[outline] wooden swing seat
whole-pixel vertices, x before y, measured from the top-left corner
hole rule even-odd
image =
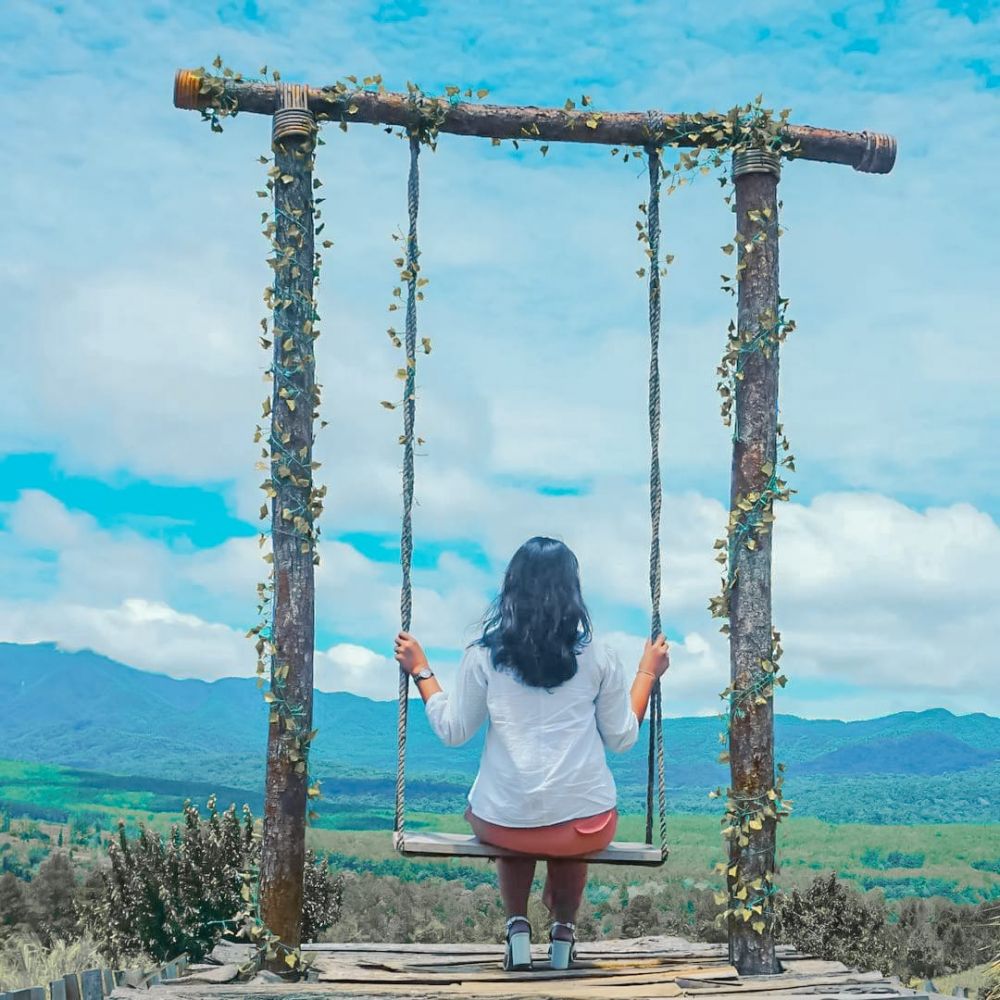
[[[405,856],[430,857],[462,857],[494,859],[500,857],[525,857],[520,853],[481,842],[473,835],[432,832],[426,833],[408,833],[394,833],[394,845],[397,852]],[[584,856],[589,863],[616,864],[658,867],[666,861],[658,846],[637,842],[613,842],[606,849]]]

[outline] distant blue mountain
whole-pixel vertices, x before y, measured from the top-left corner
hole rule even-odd
[[[0,644],[0,757],[60,764],[88,770],[259,789],[262,780],[266,739],[266,709],[253,679],[181,680],[134,669],[91,652],[65,653],[51,644]],[[884,823],[903,816],[992,822],[1000,817],[1000,719],[980,713],[960,716],[938,709],[854,722],[776,716],[777,758],[786,762],[797,810],[833,819],[873,818]],[[331,795],[387,803],[395,760],[396,705],[347,694],[316,692],[314,718],[319,734],[314,746],[313,769]],[[717,764],[719,722],[714,718],[683,718],[664,721],[668,777],[673,807],[693,811],[709,809],[704,792],[727,781],[727,770]],[[432,735],[421,711],[410,715],[408,767],[417,784],[411,788],[432,808],[456,806],[476,769],[482,737],[459,749],[445,748]],[[642,743],[631,753],[611,759],[622,798],[630,808],[640,808],[647,767]]]
[[[997,751],[979,749],[950,734],[930,730],[899,737],[881,737],[857,744],[846,745],[800,764],[796,769],[797,774],[865,775],[882,774],[911,775],[939,775],[987,766],[996,761]]]

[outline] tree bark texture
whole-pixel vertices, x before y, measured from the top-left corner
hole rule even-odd
[[[738,331],[755,334],[763,327],[775,326],[778,304],[777,176],[759,171],[736,178],[736,212],[741,266],[738,288]],[[731,511],[749,494],[764,491],[770,477],[762,468],[777,465],[778,342],[767,350],[747,353],[742,378],[735,383],[736,436],[734,440],[731,476]],[[762,679],[762,660],[770,660],[772,647],[771,532],[756,535],[754,549],[736,545],[731,554],[735,573],[729,597],[731,684],[734,689],[746,689]],[[775,784],[773,741],[773,703],[770,695],[760,704],[749,698],[731,712],[729,746],[732,796],[738,807],[758,803]],[[768,974],[780,971],[775,958],[772,922],[768,917],[763,934],[753,929],[752,922],[730,916],[730,960],[742,974]],[[775,820],[766,818],[759,830],[747,829],[748,843],[742,847],[736,835],[730,838],[730,866],[738,867],[738,877],[728,876],[730,893],[775,869]],[[744,244],[763,231],[764,236],[747,251]]]
[[[311,516],[313,423],[315,383],[312,326],[315,315],[313,301],[314,267],[312,139],[285,140],[275,146],[273,288],[273,384],[270,443],[270,467],[273,490],[271,510],[273,565],[273,654],[271,666],[271,713],[269,725],[260,889],[262,921],[287,949],[297,949],[300,943],[305,853],[305,826],[308,801],[308,746],[300,739],[311,730],[313,687],[314,617],[314,548]],[[280,950],[271,967],[288,971]]]
[[[642,146],[650,143],[650,115],[646,112],[597,113],[588,109],[576,110],[451,102],[442,98],[434,100],[441,110],[440,132],[488,138],[586,143],[619,146]],[[892,169],[896,154],[896,139],[879,133],[842,131],[790,124],[785,136],[799,143],[798,158],[848,165],[865,172],[886,173]],[[408,94],[359,90],[344,94],[331,89],[307,87],[308,107],[318,119],[405,127],[419,123]],[[201,86],[201,81],[209,78],[238,112],[272,115],[278,106],[280,84],[202,77],[192,70],[178,70],[175,79],[174,106],[193,110],[205,107],[210,99]],[[694,146],[699,143],[692,137],[703,125],[695,115],[661,114],[662,127],[670,134],[680,134],[680,145]]]

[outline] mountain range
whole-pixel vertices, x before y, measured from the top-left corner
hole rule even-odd
[[[0,758],[50,763],[101,772],[247,790],[248,798],[260,799],[266,737],[266,707],[253,680],[235,678],[206,682],[140,671],[91,652],[65,652],[50,644],[0,644]],[[798,812],[834,821],[899,822],[1000,822],[1000,719],[981,713],[957,716],[941,708],[860,721],[812,720],[779,714],[775,721],[776,757],[787,765],[786,791]],[[389,810],[395,761],[396,705],[347,694],[315,692],[314,722],[319,732],[313,748],[312,771],[324,781],[324,809]],[[409,800],[414,809],[456,811],[476,770],[482,735],[461,748],[446,748],[433,737],[421,711],[410,712],[408,755]],[[700,717],[664,720],[669,798],[675,811],[706,812],[719,808],[707,800],[707,790],[727,783],[727,769],[717,764],[719,719]],[[644,740],[631,753],[611,758],[623,808],[638,812],[643,804],[646,767]]]

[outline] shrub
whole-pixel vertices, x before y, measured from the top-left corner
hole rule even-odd
[[[925,853],[917,852],[912,854],[896,850],[890,851],[883,855],[878,849],[868,848],[861,855],[861,863],[866,867],[885,870],[894,868],[919,869],[923,867],[925,862]]]
[[[803,894],[794,888],[790,894],[777,897],[775,911],[775,929],[778,940],[795,945],[797,949],[822,959],[842,961],[847,965],[887,973],[896,971],[898,964],[895,936],[881,897],[867,898],[838,881],[835,873],[815,880]]]
[[[633,938],[642,937],[656,933],[660,926],[659,916],[649,895],[640,894],[631,898],[624,911],[621,931],[624,938]]]
[[[11,872],[5,872],[0,878],[0,938],[5,938],[23,929],[27,926],[29,918],[29,911],[25,883]]]
[[[63,852],[57,852],[49,855],[41,864],[37,874],[29,884],[28,893],[31,926],[44,947],[50,947],[55,940],[70,940],[79,934],[79,919],[76,907],[77,883],[69,860]]]
[[[208,803],[208,816],[203,821],[197,808],[186,802],[183,829],[175,825],[165,839],[141,826],[135,840],[129,840],[123,823],[119,824],[118,836],[109,843],[110,867],[101,873],[102,886],[94,901],[87,906],[86,920],[109,959],[116,961],[125,953],[143,952],[160,961],[184,952],[194,961],[201,961],[226,929],[234,933],[238,915],[247,908],[243,893],[247,873],[258,868],[261,844],[254,836],[252,815],[245,806],[241,822],[234,805],[220,815],[213,796]],[[342,880],[330,876],[327,866],[317,866],[310,853],[306,864],[304,918],[309,934],[313,936],[339,917]]]
[[[305,867],[305,877],[302,920],[302,941],[315,941],[318,934],[338,921],[342,911],[344,888],[344,881],[341,875],[334,877],[330,875],[328,859],[323,859],[321,863],[316,863],[310,854]]]

